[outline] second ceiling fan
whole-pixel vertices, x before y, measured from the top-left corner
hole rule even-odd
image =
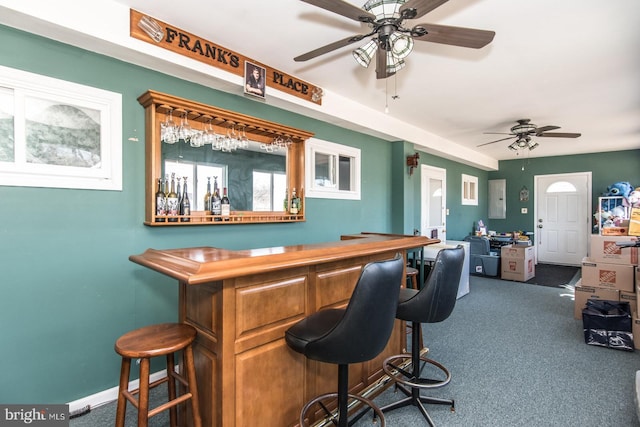
[[[509,133],[503,133],[487,132],[484,134],[501,134],[510,136],[503,138],[478,145],[480,147],[502,141],[513,139],[517,139],[509,145],[508,148],[515,151],[527,148],[533,151],[539,144],[530,137],[575,138],[580,137],[581,133],[549,132],[561,128],[557,126],[550,125],[539,127],[532,123],[530,123],[530,119],[520,119],[515,126],[512,126]]]
[[[354,20],[368,24],[372,30],[366,34],[354,35],[313,50],[295,58],[294,61],[306,61],[362,40],[367,37],[374,36],[371,40],[363,46],[353,51],[354,57],[360,65],[367,67],[375,55],[376,59],[376,75],[379,80],[393,75],[405,65],[404,59],[411,51],[415,40],[479,49],[485,46],[493,40],[496,32],[476,29],[421,23],[408,28],[403,21],[419,18],[447,2],[449,0],[368,0],[361,9],[342,0],[300,0],[305,2]]]

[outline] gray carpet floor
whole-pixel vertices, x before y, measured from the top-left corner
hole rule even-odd
[[[445,387],[431,391],[429,395],[456,399],[456,412],[452,413],[447,406],[431,405],[427,408],[436,425],[448,427],[488,426],[493,427],[535,426],[598,427],[640,426],[634,403],[635,372],[640,369],[640,352],[627,352],[585,345],[583,338],[582,322],[573,318],[573,294],[570,284],[565,288],[555,288],[472,276],[470,293],[459,300],[451,316],[441,323],[424,325],[423,334],[430,357],[444,363],[452,374],[452,381]],[[114,425],[115,403],[93,409],[89,414],[71,420],[71,427],[97,427]],[[427,425],[416,407],[406,407],[385,414],[387,426],[420,426]],[[391,387],[374,400],[381,407],[401,397]],[[150,426],[168,426],[167,416],[162,414],[152,419]],[[372,425],[368,415],[356,423],[358,427]],[[135,416],[131,411],[127,425],[135,425]],[[267,423],[256,421],[256,426]]]

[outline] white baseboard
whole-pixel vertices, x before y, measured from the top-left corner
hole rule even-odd
[[[114,401],[117,400],[118,394],[118,386],[111,388],[77,400],[68,403],[70,413],[81,409],[87,406],[91,408],[95,408]],[[163,370],[150,374],[150,382],[154,382],[167,376],[166,368]],[[134,380],[129,383],[129,390],[139,387],[139,380]]]

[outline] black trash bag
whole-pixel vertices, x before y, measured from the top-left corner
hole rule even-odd
[[[634,344],[632,330],[632,319],[630,306],[628,302],[601,300],[588,300],[582,313],[585,343],[589,345],[601,346],[616,349],[628,351],[634,351]]]

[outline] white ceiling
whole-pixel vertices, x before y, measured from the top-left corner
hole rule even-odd
[[[376,80],[374,63],[367,69],[359,67],[350,52],[364,42],[356,43],[306,62],[293,62],[294,57],[348,36],[368,32],[365,25],[298,0],[245,0],[241,1],[95,0],[91,4],[118,4],[130,7],[323,88],[327,94],[317,114],[330,113],[332,93],[363,105],[363,111],[383,114],[388,101],[388,119],[409,129],[420,129],[437,138],[408,138],[385,124],[386,120],[375,120],[366,124],[338,112],[331,121],[347,127],[366,131],[390,139],[405,139],[424,147],[427,152],[451,153],[466,163],[473,163],[469,158],[513,159],[517,156],[539,157],[640,148],[640,2],[636,0],[601,1],[595,0],[451,0],[421,18],[408,22],[408,27],[423,22],[496,31],[492,44],[478,50],[418,41],[403,70],[385,80]],[[520,118],[528,118],[538,126],[555,125],[562,127],[555,132],[580,132],[582,136],[576,139],[538,138],[540,146],[532,151],[515,153],[507,148],[511,140],[477,148],[480,144],[500,138],[483,132],[506,132]],[[366,0],[347,2],[361,7]],[[300,111],[294,104],[283,107]],[[1,0],[1,4],[20,2]]]

